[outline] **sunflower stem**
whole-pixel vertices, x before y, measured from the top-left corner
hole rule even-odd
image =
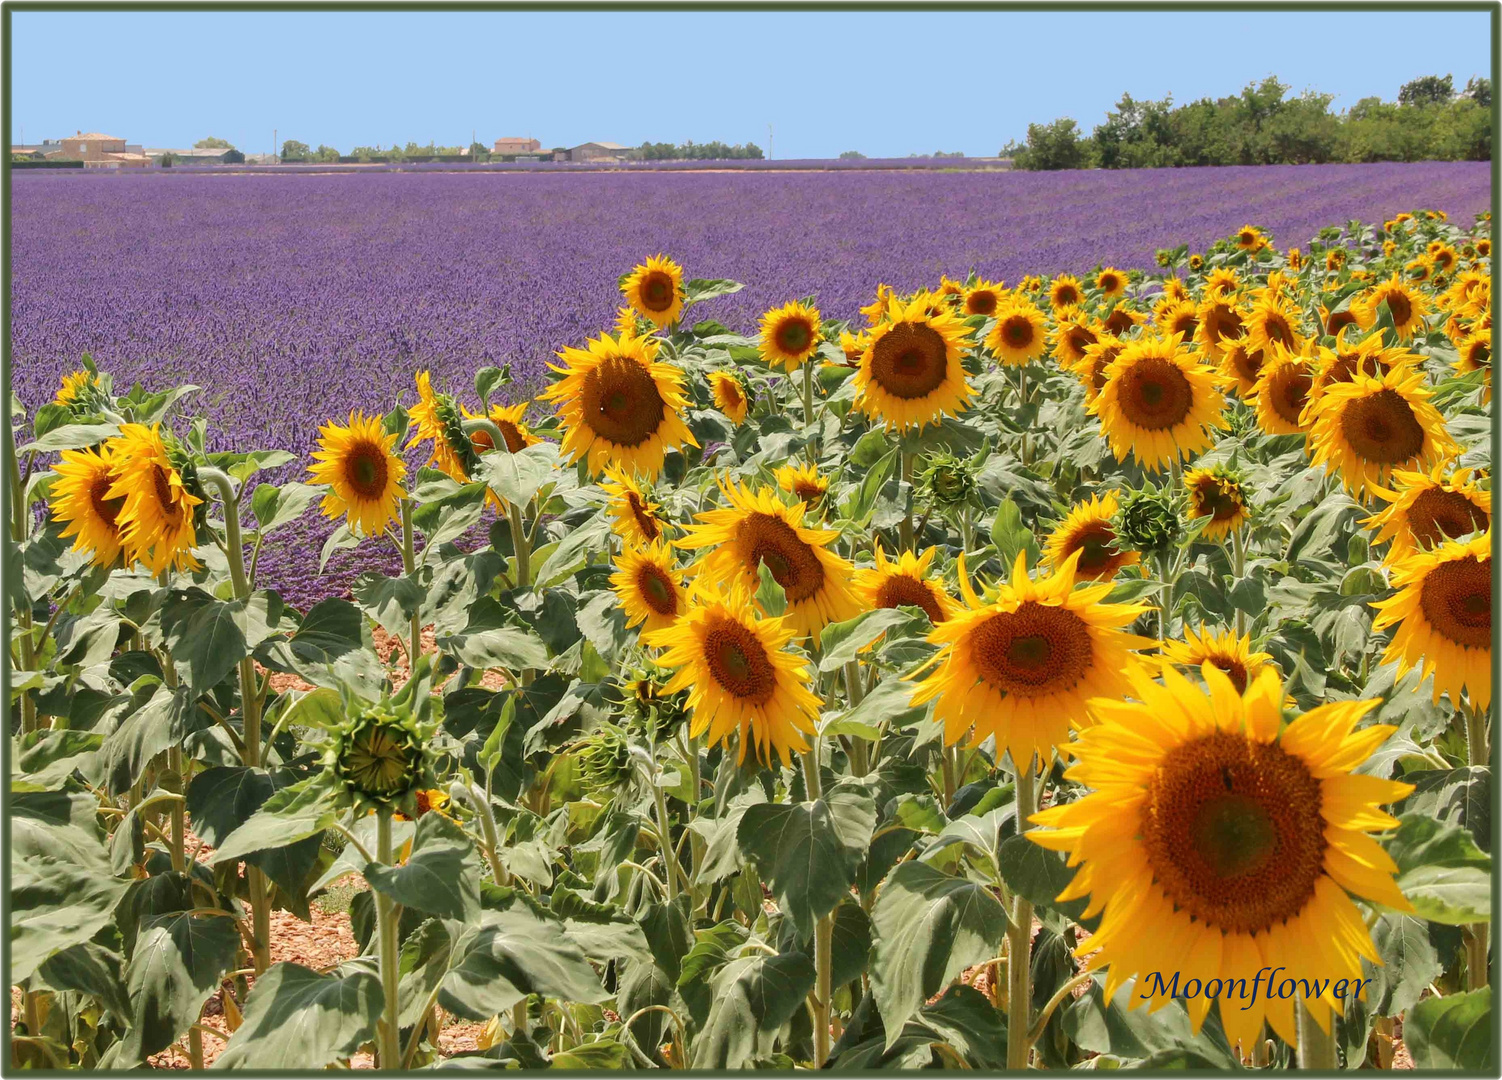
[[[1018,368],[1019,383],[1018,398],[1018,409],[1019,415],[1025,410],[1027,403],[1027,385],[1026,364]],[[1022,465],[1027,467],[1030,463],[1028,432],[1025,427],[1021,433],[1019,457]]]
[[[679,891],[678,887],[680,870],[671,842],[671,836],[664,792],[658,778],[654,777],[650,779],[653,789],[658,825],[661,855],[663,860],[669,901],[676,900]]]
[[[1031,948],[1033,905],[1019,893],[1014,899],[1011,923],[1008,929],[1008,1070],[1027,1069],[1030,1057],[1031,999]],[[1016,834],[1022,836],[1030,827],[1029,818],[1035,813],[1037,792],[1033,777],[1034,758],[1018,771],[1016,789]]]
[[[516,560],[517,572],[517,588],[527,588],[530,584],[530,552],[523,524],[521,509],[508,501],[507,508]]]
[[[413,524],[414,502],[410,499],[402,499],[400,505],[400,514],[402,534],[401,546],[404,574],[411,576],[416,568],[414,530]],[[408,655],[409,672],[414,672],[421,645],[420,613],[414,612],[410,620]]]
[[[802,396],[803,401],[805,436],[808,440],[806,447],[808,457],[811,463],[817,461],[817,453],[812,434],[814,411],[813,384],[813,365],[811,360],[803,364]]]
[[[21,475],[17,451],[13,441],[9,441],[9,486],[11,490],[11,531],[14,544],[18,547],[26,541],[29,530],[28,511],[24,480]],[[32,633],[33,615],[30,600],[20,582],[14,582],[11,587],[14,591],[13,599],[16,609],[21,668],[29,673],[35,666],[35,644]],[[23,734],[31,732],[37,725],[36,702],[30,690],[21,693],[21,729]]]
[[[900,528],[900,542],[903,550],[914,551],[915,541],[913,514],[913,500],[912,485],[915,454],[911,452],[900,452],[900,480],[907,488],[906,504],[907,508],[905,516]]]
[[[401,1057],[399,1039],[398,991],[399,970],[398,921],[395,902],[384,892],[376,891],[378,925],[378,963],[384,995],[383,1017],[379,1034],[379,1067],[384,1070],[401,1069]],[[382,810],[378,813],[377,860],[385,867],[393,863],[393,846],[390,811]]]
[[[1462,700],[1461,711],[1464,718],[1468,750],[1468,763],[1474,767],[1490,765],[1490,752],[1488,726],[1488,710],[1478,710],[1473,700],[1468,696]],[[1489,985],[1489,965],[1488,948],[1489,926],[1483,922],[1466,927],[1467,986],[1471,990],[1479,990]]]
[[[1231,532],[1234,582],[1233,589],[1239,584],[1245,573],[1246,552],[1242,529],[1238,527]],[[1246,613],[1238,606],[1235,613],[1235,626],[1238,637],[1246,633]]]
[[[1298,1064],[1300,1069],[1334,1072],[1339,1068],[1334,1032],[1335,1018],[1330,1016],[1330,1031],[1324,1030],[1315,1019],[1300,994],[1300,1003],[1297,1010]]]
[[[817,921],[814,936],[816,980],[811,1003],[812,1008],[815,1046],[814,1068],[822,1068],[828,1059],[830,1047],[830,1026],[829,1019],[832,989],[832,934],[833,922],[831,911]],[[822,798],[822,780],[820,772],[820,741],[817,735],[812,739],[810,749],[801,757],[808,799],[813,802]]]

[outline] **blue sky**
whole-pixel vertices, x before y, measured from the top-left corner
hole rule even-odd
[[[1477,12],[854,12],[700,12],[12,13],[12,132],[32,142],[93,129],[149,146],[183,146],[212,133],[251,153],[271,150],[273,135],[341,148],[406,141],[458,144],[531,133],[549,147],[589,141],[753,141],[780,158],[829,157],[853,148],[874,157],[943,150],[990,156],[1032,122],[1068,115],[1090,129],[1126,90],[1138,98],[1223,96],[1272,73],[1295,88],[1333,93],[1340,108],[1372,94],[1392,100],[1403,81],[1426,73],[1453,73],[1457,86],[1489,69],[1489,14]]]

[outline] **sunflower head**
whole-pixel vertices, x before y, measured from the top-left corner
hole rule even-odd
[[[1127,344],[1119,338],[1102,332],[1089,344],[1084,347],[1083,356],[1069,367],[1078,377],[1085,391],[1087,405],[1094,401],[1106,383],[1106,371]]]
[[[681,573],[677,568],[670,548],[665,543],[656,542],[640,547],[627,546],[616,562],[616,572],[610,577],[610,582],[619,599],[629,627],[643,625],[645,630],[655,630],[671,625],[683,614],[687,601]]]
[[[172,568],[185,571],[200,565],[190,552],[197,542],[197,526],[205,504],[191,459],[176,440],[161,431],[160,425],[124,424],[120,436],[106,443],[113,481],[102,497],[106,501],[124,499],[116,518],[121,547],[128,562],[140,562],[156,575]]]
[[[1203,257],[1198,253],[1189,255],[1188,262],[1189,269],[1193,271],[1200,271],[1203,267]]]
[[[1459,539],[1490,527],[1491,497],[1489,488],[1482,487],[1470,469],[1457,469],[1452,461],[1443,461],[1428,473],[1398,470],[1393,473],[1393,490],[1375,489],[1375,495],[1390,504],[1362,524],[1378,531],[1373,543],[1391,542],[1386,562],[1396,564],[1417,551],[1430,549],[1449,540]]]
[[[1394,332],[1400,340],[1407,340],[1423,327],[1428,310],[1428,302],[1422,292],[1411,287],[1395,274],[1387,280],[1376,285],[1353,301],[1350,305],[1362,329],[1370,329],[1375,326],[1379,317],[1379,310],[1385,306],[1389,314]]]
[[[643,487],[631,473],[607,466],[600,488],[609,497],[608,510],[612,520],[612,529],[628,546],[651,544],[664,536],[669,524],[659,512],[660,508],[651,498],[650,487]]]
[[[1276,345],[1294,351],[1300,351],[1305,339],[1299,327],[1299,315],[1291,302],[1272,294],[1264,296],[1253,305],[1244,318],[1246,348],[1250,351],[1270,354]]]
[[[1080,305],[1084,299],[1084,290],[1078,278],[1068,274],[1062,274],[1052,279],[1048,292],[1050,305],[1057,316],[1062,310]]]
[[[981,279],[965,289],[961,307],[965,315],[994,316],[1006,299],[1006,292],[1001,282],[993,282]]]
[[[1267,246],[1269,242],[1262,232],[1256,227],[1251,225],[1245,225],[1235,233],[1234,239],[1236,247],[1241,251],[1250,252],[1256,252]]]
[[[684,307],[683,270],[675,261],[659,254],[638,265],[621,280],[622,292],[629,306],[659,329],[677,323]]]
[[[861,314],[866,317],[869,325],[873,327],[884,321],[892,301],[896,298],[895,290],[890,286],[880,282],[877,287],[875,299],[870,303],[860,308]]]
[[[938,506],[951,507],[963,505],[974,500],[978,492],[977,467],[973,458],[962,458],[945,451],[936,451],[927,458],[917,477],[917,487],[921,497]]]
[[[315,462],[310,468],[312,481],[329,487],[320,505],[326,517],[345,516],[350,526],[366,536],[377,535],[397,517],[397,501],[407,496],[401,485],[407,466],[393,450],[398,434],[385,432],[380,417],[367,417],[361,411],[351,411],[348,426],[341,426],[331,421],[320,428],[319,448],[313,455]]]
[[[1226,302],[1234,301],[1241,289],[1241,279],[1232,267],[1222,266],[1214,269],[1206,275],[1203,291],[1203,299]]]
[[[420,721],[401,699],[385,698],[375,704],[346,700],[346,718],[333,732],[324,760],[347,803],[362,811],[399,812],[411,818],[417,815],[417,792],[434,787],[432,740],[437,724]]]
[[[1244,313],[1231,300],[1220,298],[1208,298],[1199,305],[1194,339],[1211,361],[1220,360],[1230,346],[1244,337],[1245,331]]]
[[[1183,479],[1187,497],[1186,514],[1191,519],[1208,519],[1201,534],[1208,540],[1220,540],[1230,535],[1250,519],[1250,504],[1246,482],[1240,471],[1224,465],[1215,465],[1208,468],[1193,469],[1186,472]]]
[[[1113,299],[1124,294],[1128,283],[1127,274],[1113,267],[1104,267],[1096,275],[1094,285],[1104,298]]]
[[[733,371],[711,371],[708,376],[712,397],[716,407],[737,426],[744,421],[751,405],[751,394],[739,375]]]
[[[986,344],[1004,365],[1019,366],[1040,358],[1047,347],[1047,324],[1044,313],[1027,300],[1014,300],[1003,304],[995,312],[995,323],[986,338]]]
[[[434,391],[430,373],[424,370],[417,373],[416,380],[419,398],[409,411],[409,427],[414,431],[407,447],[413,447],[431,439],[432,445],[428,462],[459,483],[467,482],[479,465],[479,456],[463,426],[464,414],[453,396]]]
[[[62,375],[60,387],[55,396],[54,403],[65,407],[75,416],[97,413],[111,405],[107,378],[103,380],[87,355],[84,360],[85,368]]]
[[[800,301],[796,301],[766,312],[761,321],[760,351],[764,361],[771,367],[780,367],[789,372],[795,371],[813,357],[822,338],[820,313],[811,305]]]
[[[120,515],[126,503],[123,495],[111,498],[106,495],[115,482],[112,446],[107,443],[96,449],[62,450],[60,462],[52,469],[56,475],[50,490],[49,501],[52,514],[65,525],[61,537],[74,537],[73,550],[89,555],[95,566],[116,566],[122,546]]]
[[[574,743],[575,758],[579,767],[580,778],[586,790],[608,798],[628,791],[638,783],[640,776],[629,733],[625,728],[607,720]]]
[[[924,611],[932,625],[937,625],[960,610],[940,582],[932,579],[931,570],[937,549],[931,547],[919,555],[909,551],[902,551],[896,560],[889,560],[879,542],[875,547],[875,566],[857,571],[855,582],[856,591],[868,607],[874,609],[890,609],[902,607],[918,607]]]
[[[1118,304],[1108,313],[1101,323],[1104,332],[1117,336],[1123,336],[1135,327],[1143,324],[1146,320],[1145,314],[1129,308],[1124,304]]]
[[[1257,420],[1262,430],[1270,434],[1302,434],[1305,430],[1305,417],[1314,382],[1314,369],[1309,357],[1294,353],[1282,346],[1276,346],[1271,354],[1274,359],[1262,365],[1253,389]]]
[[[1311,433],[1313,463],[1339,474],[1348,491],[1359,498],[1386,484],[1394,470],[1424,470],[1461,449],[1449,434],[1442,416],[1431,402],[1423,371],[1397,367],[1378,378],[1356,374],[1351,382],[1330,385],[1312,405],[1313,423]]]
[[[1162,653],[1165,664],[1176,664],[1198,674],[1207,662],[1226,674],[1238,695],[1243,694],[1266,666],[1274,663],[1271,654],[1252,651],[1250,635],[1239,636],[1231,629],[1217,633],[1208,629],[1202,623],[1198,632],[1186,625],[1184,629],[1184,642],[1170,641],[1162,643]]]
[[[773,472],[779,488],[811,507],[816,506],[828,491],[829,481],[827,477],[821,475],[815,465],[810,463],[790,463],[779,467]]]
[[[485,416],[500,430],[505,451],[514,454],[541,441],[530,429],[524,420],[530,402],[524,401],[510,406],[492,405]],[[492,438],[488,431],[481,429],[469,433],[468,437],[475,451],[482,454],[496,448],[492,444]],[[461,405],[461,411],[464,419],[472,419],[478,416]]]
[[[1076,572],[1081,579],[1110,580],[1125,566],[1139,564],[1139,553],[1129,549],[1116,533],[1115,518],[1119,510],[1118,491],[1109,491],[1076,505],[1050,535],[1046,543],[1045,558],[1049,566],[1058,567],[1077,555]]]
[[[1055,310],[1055,326],[1052,336],[1054,355],[1060,366],[1073,367],[1082,359],[1088,346],[1096,342],[1104,331],[1092,325],[1090,321],[1077,307]]]
[[[1288,249],[1286,256],[1286,262],[1290,271],[1296,273],[1302,268],[1302,253],[1298,247],[1293,247]]]
[[[1199,324],[1198,307],[1187,299],[1169,300],[1165,299],[1155,313],[1156,322],[1163,334],[1178,334],[1186,341],[1194,340]]]
[[[953,314],[947,311],[934,314],[893,299],[885,321],[873,328],[854,381],[858,406],[871,418],[903,431],[938,422],[945,415],[958,415],[967,406],[973,392],[960,361],[969,329]]]
[[[1120,497],[1112,523],[1116,536],[1129,548],[1142,553],[1158,556],[1173,551],[1183,535],[1183,505],[1179,494],[1167,486],[1161,488],[1149,483],[1139,489],[1129,490]]]
[[[1191,456],[1211,447],[1213,430],[1225,428],[1225,400],[1218,386],[1219,376],[1185,348],[1176,335],[1165,338],[1143,338],[1130,342],[1106,369],[1106,383],[1096,398],[1086,406],[1099,420],[1118,462],[1132,454],[1148,471],[1158,471],[1177,457]]]

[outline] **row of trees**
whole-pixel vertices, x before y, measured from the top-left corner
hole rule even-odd
[[[718,141],[695,143],[691,140],[681,144],[644,142],[640,148],[643,160],[740,160],[744,159],[759,160],[765,158],[762,149],[753,143],[731,145]]]
[[[1457,93],[1451,75],[1422,77],[1402,86],[1396,104],[1372,97],[1362,99],[1344,113],[1331,112],[1332,95],[1309,91],[1290,98],[1289,87],[1273,77],[1247,86],[1240,95],[1175,106],[1170,96],[1160,101],[1137,101],[1127,94],[1091,134],[1085,135],[1074,120],[1065,117],[1046,124],[1029,124],[1026,143],[1003,146],[1001,156],[1012,158],[1016,168],[1034,170],[1437,160],[1489,160],[1491,156],[1491,81],[1474,77]]]

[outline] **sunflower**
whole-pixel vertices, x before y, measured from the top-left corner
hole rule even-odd
[[[62,376],[60,387],[55,396],[53,403],[64,406],[81,405],[96,396],[99,386],[97,378],[93,372],[86,370],[78,370]]]
[[[1379,307],[1385,303],[1391,315],[1394,330],[1398,337],[1405,340],[1413,336],[1415,331],[1422,328],[1429,305],[1423,294],[1410,288],[1395,275],[1380,283],[1352,301],[1350,306],[1362,328],[1371,329],[1376,323]]]
[[[818,503],[825,495],[829,486],[828,478],[820,475],[815,464],[787,464],[775,469],[774,476],[778,485],[782,490],[794,495],[797,499],[811,507]]]
[[[1127,275],[1113,267],[1103,267],[1097,274],[1095,280],[1095,286],[1105,298],[1114,298],[1123,294],[1127,287]]]
[[[1199,271],[1203,266],[1203,256],[1197,253],[1189,255],[1188,262],[1188,266],[1191,271]]]
[[[1156,320],[1163,334],[1180,334],[1186,342],[1194,340],[1199,324],[1198,307],[1191,301],[1184,299],[1170,301],[1159,307],[1155,314]]]
[[[677,545],[685,549],[705,549],[695,567],[698,575],[714,582],[740,582],[751,595],[758,589],[760,568],[764,565],[786,593],[786,623],[800,638],[819,634],[827,624],[847,620],[859,614],[860,607],[850,588],[853,566],[828,548],[840,535],[838,531],[811,529],[802,525],[806,509],[802,502],[789,507],[778,499],[773,488],[765,487],[754,493],[747,487],[721,486],[729,506],[700,513]]]
[[[500,430],[506,452],[514,454],[541,441],[529,428],[523,419],[531,402],[524,401],[510,406],[492,405],[486,417]],[[490,434],[482,429],[469,433],[470,440],[476,452],[483,453],[494,449]],[[463,416],[472,419],[480,415],[471,412],[468,408],[461,405]]]
[[[964,315],[977,315],[993,316],[1006,298],[1006,293],[1001,282],[992,282],[982,279],[964,290],[962,308]]]
[[[807,362],[814,353],[822,339],[820,314],[816,308],[802,302],[791,302],[781,307],[766,312],[761,321],[760,351],[763,361],[772,367],[780,366],[791,373]]]
[[[918,556],[909,551],[902,551],[896,561],[888,560],[881,545],[877,543],[874,548],[875,566],[857,570],[854,580],[855,591],[868,609],[887,609],[909,606],[922,608],[932,625],[938,625],[962,609],[939,583],[929,577],[937,548],[931,547]]]
[[[1026,299],[1005,304],[996,313],[995,324],[986,338],[986,344],[1005,366],[1021,366],[1042,356],[1047,344],[1047,327],[1044,313]]]
[[[1385,347],[1381,331],[1371,334],[1355,344],[1347,343],[1343,329],[1337,336],[1334,349],[1321,345],[1316,349],[1314,380],[1310,390],[1310,402],[1318,401],[1328,387],[1337,383],[1349,383],[1358,374],[1379,378],[1388,372],[1399,368],[1412,369],[1420,362],[1421,357],[1402,346]]]
[[[1082,357],[1069,368],[1078,376],[1085,391],[1087,405],[1095,400],[1106,381],[1106,370],[1127,344],[1115,336],[1102,333],[1098,338],[1084,348]]]
[[[1222,1002],[1221,1017],[1228,1039],[1248,1050],[1262,1035],[1264,1021],[1288,1043],[1297,1042],[1294,997],[1244,991],[1272,968],[1325,989],[1305,1002],[1324,1029],[1344,1005],[1335,992],[1363,978],[1362,959],[1380,963],[1361,914],[1348,893],[1406,912],[1414,910],[1392,881],[1396,866],[1369,833],[1398,824],[1377,805],[1401,799],[1414,789],[1410,785],[1352,772],[1396,729],[1386,725],[1355,726],[1379,701],[1332,702],[1282,725],[1283,686],[1275,670],[1266,667],[1240,696],[1228,676],[1212,664],[1204,664],[1204,690],[1169,668],[1161,686],[1139,671],[1130,676],[1134,701],[1098,700],[1090,704],[1097,723],[1081,732],[1067,776],[1093,790],[1078,800],[1041,811],[1030,819],[1045,828],[1025,834],[1044,848],[1068,852],[1070,865],[1080,867],[1059,900],[1091,897],[1085,916],[1103,915],[1098,930],[1076,950],[1091,971],[1109,967],[1104,989],[1108,1002],[1126,979],[1161,970],[1175,971],[1208,991],[1185,1000],[1196,1034],[1216,999],[1208,987],[1243,988]],[[1150,1013],[1167,1004],[1166,988],[1160,986],[1147,1005]],[[1133,1004],[1150,995],[1133,992]]]
[[[1457,706],[1464,690],[1476,710],[1483,713],[1489,708],[1491,685],[1492,597],[1491,533],[1489,529],[1471,539],[1447,541],[1434,550],[1414,552],[1395,566],[1390,580],[1398,595],[1371,605],[1379,611],[1372,624],[1374,631],[1398,625],[1382,662],[1397,662],[1399,678],[1411,668],[1419,668],[1421,679],[1434,675],[1434,702],[1445,692]]]
[[[1217,387],[1217,375],[1184,348],[1176,335],[1161,339],[1142,339],[1128,344],[1106,370],[1107,384],[1086,409],[1100,418],[1102,428],[1119,462],[1131,452],[1147,470],[1157,472],[1174,459],[1203,451],[1212,445],[1211,429],[1224,428],[1225,399]]]
[[[645,623],[644,631],[656,630],[673,625],[686,609],[686,597],[681,574],[675,566],[671,550],[665,543],[655,542],[642,547],[627,545],[616,562],[616,571],[609,580],[620,601],[629,628]]]
[[[1242,312],[1230,300],[1212,299],[1201,303],[1197,312],[1198,318],[1195,339],[1210,360],[1219,361],[1230,345],[1243,337],[1245,328]]]
[[[1416,552],[1490,528],[1491,502],[1490,490],[1478,484],[1472,469],[1457,469],[1450,460],[1438,464],[1429,472],[1393,471],[1394,490],[1374,489],[1374,493],[1389,504],[1364,522],[1365,527],[1378,531],[1373,543],[1392,542],[1384,562],[1395,565]]]
[[[964,283],[942,274],[939,287],[935,290],[938,295],[945,297],[952,305],[960,304],[966,292],[966,287]]]
[[[1337,273],[1344,264],[1347,257],[1347,251],[1342,248],[1330,249],[1326,254],[1325,261],[1325,267],[1328,273]]]
[[[635,477],[620,469],[607,467],[600,488],[609,498],[609,512],[612,518],[611,527],[627,547],[651,544],[664,535],[668,523],[659,514],[659,505],[650,499],[650,493],[639,485]]]
[[[1357,315],[1348,308],[1331,310],[1321,304],[1318,308],[1324,335],[1329,336],[1338,336],[1343,328],[1357,324]]]
[[[1071,726],[1087,722],[1086,699],[1097,696],[1122,697],[1131,688],[1125,675],[1140,663],[1133,650],[1153,647],[1156,642],[1120,630],[1148,609],[1146,605],[1103,603],[1113,586],[1107,582],[1074,589],[1078,556],[1070,556],[1048,576],[1034,583],[1027,575],[1024,551],[1017,556],[1010,584],[1002,582],[992,603],[981,602],[969,583],[961,556],[958,576],[967,606],[931,630],[927,640],[941,648],[930,663],[938,666],[914,690],[912,705],[935,701],[934,718],[943,723],[945,743],[954,744],[970,733],[972,745],[994,735],[998,751],[1008,749],[1019,771],[1038,754],[1046,763],[1051,749],[1068,743]]]
[[[1241,283],[1239,276],[1233,268],[1223,266],[1215,268],[1206,276],[1203,292],[1204,300],[1209,301],[1231,302],[1240,291]]]
[[[116,517],[121,547],[129,561],[139,561],[157,576],[171,567],[181,571],[198,568],[199,562],[189,553],[196,543],[195,508],[204,501],[187,490],[180,470],[156,423],[150,428],[137,424],[121,425],[121,435],[107,444],[114,481],[102,496],[106,500],[124,499]]]
[[[1252,397],[1265,360],[1265,354],[1260,350],[1253,352],[1249,351],[1244,341],[1236,341],[1229,344],[1222,354],[1219,365],[1219,369],[1229,382],[1234,384],[1234,388],[1237,394],[1244,399]]]
[[[1137,326],[1141,325],[1146,321],[1146,317],[1143,313],[1135,311],[1122,304],[1113,308],[1102,321],[1101,325],[1105,332],[1120,336]]]
[[[858,334],[854,334],[847,330],[841,332],[839,336],[839,345],[844,357],[844,366],[854,368],[859,367],[860,360],[869,343],[868,335],[864,332]]]
[[[660,254],[647,259],[645,263],[637,266],[623,281],[621,287],[628,304],[658,328],[664,328],[677,322],[684,307],[683,270],[676,262]]]
[[[1250,635],[1238,636],[1234,630],[1228,629],[1218,634],[1211,631],[1201,624],[1198,634],[1188,626],[1184,627],[1184,642],[1169,641],[1162,643],[1162,658],[1166,664],[1171,663],[1199,672],[1207,662],[1229,677],[1237,695],[1244,695],[1247,689],[1260,675],[1263,669],[1274,661],[1270,653],[1252,651]]]
[[[749,398],[746,389],[736,373],[729,371],[712,371],[708,375],[713,399],[716,407],[737,426],[744,421],[749,409]]]
[[[654,479],[661,470],[668,450],[698,444],[681,417],[686,404],[682,372],[673,365],[656,361],[659,339],[602,335],[582,349],[566,348],[559,354],[567,366],[548,365],[564,377],[540,395],[541,400],[557,402],[557,412],[566,430],[562,447],[571,462],[587,457],[589,471],[596,473],[609,464],[624,468]]]
[[[1387,483],[1394,469],[1413,471],[1430,468],[1441,459],[1461,451],[1448,433],[1443,417],[1430,402],[1423,372],[1400,367],[1377,378],[1357,374],[1351,382],[1331,385],[1312,406],[1312,463],[1339,474],[1347,490],[1358,497]]]
[[[868,325],[875,326],[885,320],[891,303],[896,299],[895,289],[881,282],[877,287],[875,300],[870,304],[861,307],[860,312],[868,321]]]
[[[1248,252],[1256,252],[1267,246],[1269,241],[1259,229],[1251,225],[1245,225],[1235,233],[1235,244],[1238,249]]]
[[[1255,303],[1244,318],[1245,333],[1244,342],[1248,352],[1262,352],[1270,356],[1274,345],[1280,345],[1297,352],[1302,346],[1304,339],[1298,328],[1299,315],[1291,303],[1275,296],[1269,295]]]
[[[1253,391],[1257,421],[1262,430],[1269,434],[1302,434],[1306,432],[1306,412],[1314,379],[1314,373],[1309,358],[1279,346],[1274,352],[1272,361],[1263,365]]]
[[[348,426],[341,426],[332,421],[319,428],[319,449],[312,454],[316,462],[309,469],[313,483],[326,484],[330,489],[321,502],[323,515],[332,518],[344,515],[352,528],[356,527],[367,537],[379,534],[397,517],[397,501],[407,496],[401,485],[406,469],[405,463],[393,450],[398,434],[384,432],[381,417],[367,417],[363,412],[351,410]]]
[[[1178,303],[1190,300],[1190,294],[1187,286],[1184,281],[1176,276],[1164,277],[1161,283],[1161,300],[1170,303]]]
[[[106,493],[113,484],[113,448],[106,442],[99,449],[61,450],[61,461],[52,468],[57,477],[52,484],[49,497],[52,513],[67,526],[60,535],[64,538],[74,535],[73,550],[90,555],[92,562],[99,566],[114,566],[121,550],[119,515],[124,506],[124,497],[107,498]]]
[[[805,735],[813,732],[821,701],[807,687],[811,677],[803,660],[785,648],[797,634],[785,618],[760,618],[752,605],[750,591],[737,582],[724,591],[695,582],[687,610],[673,626],[644,634],[644,643],[664,650],[658,663],[677,670],[664,689],[669,694],[687,689],[693,737],[708,734],[710,745],[724,743],[733,732],[739,736],[738,761],[744,762],[748,748],[754,745],[756,759],[769,764],[774,753],[785,765],[791,762],[791,753],[807,750]]]
[[[1437,272],[1443,274],[1451,270],[1456,264],[1459,258],[1458,252],[1451,246],[1441,241],[1434,241],[1427,247],[1427,253],[1432,264]]]
[[[1485,372],[1485,401],[1490,402],[1490,358],[1491,332],[1490,328],[1481,328],[1461,339],[1457,344],[1457,359],[1453,367],[1459,375],[1464,375],[1477,370]]]
[[[1084,299],[1083,288],[1078,278],[1068,274],[1062,274],[1052,279],[1049,288],[1049,297],[1050,305],[1057,316],[1065,308],[1078,306]]]
[[[617,336],[624,334],[633,336],[637,336],[640,332],[641,327],[639,322],[639,318],[634,308],[625,305],[618,308],[614,328]]]
[[[857,405],[869,416],[904,431],[939,421],[944,414],[956,415],[967,406],[972,393],[960,360],[968,329],[953,313],[928,314],[893,300],[886,321],[872,329],[869,343],[854,379]]]
[[[1081,578],[1109,581],[1125,566],[1139,564],[1139,552],[1125,549],[1112,524],[1119,508],[1116,491],[1107,491],[1075,506],[1051,533],[1046,542],[1044,557],[1046,564],[1058,568],[1078,553],[1076,575]]]
[[[1293,247],[1288,249],[1286,256],[1287,265],[1290,270],[1296,273],[1302,268],[1302,253],[1298,247]]]
[[[462,414],[447,395],[438,394],[433,391],[430,372],[424,369],[415,375],[419,398],[409,411],[409,428],[416,429],[407,445],[409,449],[426,440],[431,440],[433,444],[427,464],[432,464],[449,477],[461,483],[468,482],[472,465],[477,463],[473,443],[462,429]]]
[[[1099,335],[1086,318],[1076,307],[1055,310],[1055,328],[1052,334],[1054,356],[1061,367],[1072,367],[1082,359],[1088,346],[1096,341]]]
[[[1222,465],[1193,469],[1184,473],[1183,482],[1188,495],[1187,516],[1191,519],[1210,519],[1200,534],[1208,541],[1227,538],[1249,520],[1248,494],[1240,475]]]

